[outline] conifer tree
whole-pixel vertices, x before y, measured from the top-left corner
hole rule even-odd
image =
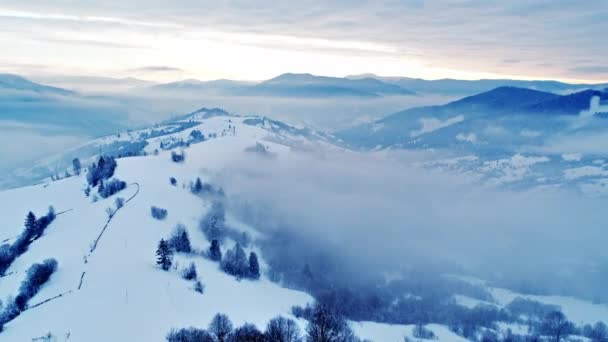
[[[259,279],[260,277],[260,272],[258,260],[257,256],[255,252],[251,252],[249,256],[249,276],[253,279]]]
[[[31,211],[27,214],[25,222],[25,234],[28,240],[32,237],[36,235],[37,229],[37,221],[35,215]]]
[[[157,260],[156,262],[163,270],[168,271],[172,264],[172,254],[168,244],[166,240],[162,239],[161,239],[158,245],[157,252],[156,250]]]
[[[209,257],[214,261],[221,261],[222,257],[222,255],[219,242],[218,240],[212,240],[211,245],[209,249]]]
[[[178,224],[176,228],[168,242],[170,247],[177,252],[190,253],[192,250],[188,234],[184,225]]]
[[[201,177],[197,177],[197,178],[194,185],[193,192],[195,193],[199,193],[201,192],[203,187],[202,182],[200,178]]]

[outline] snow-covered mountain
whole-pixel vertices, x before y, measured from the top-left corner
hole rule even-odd
[[[492,182],[549,185],[563,184],[572,181],[580,182],[579,186],[588,190],[603,191],[606,183],[605,150],[599,147],[607,143],[603,137],[608,129],[605,110],[601,104],[608,99],[608,92],[587,90],[567,95],[560,95],[523,88],[502,87],[486,92],[441,105],[415,108],[392,114],[373,122],[359,125],[334,134],[346,143],[357,148],[378,150],[391,149],[409,149],[434,151],[439,155],[450,155],[444,160],[439,157],[429,163],[435,166],[441,166],[464,172],[476,172],[483,178],[490,177]]]
[[[23,341],[46,337],[52,341],[116,341],[131,340],[162,341],[172,328],[205,327],[217,312],[226,313],[236,326],[251,322],[262,330],[273,317],[280,315],[293,319],[303,333],[308,325],[304,315],[296,317],[292,307],[315,303],[313,296],[292,286],[287,288],[273,272],[261,247],[268,238],[266,230],[246,222],[227,207],[222,223],[230,231],[221,246],[223,253],[240,243],[246,254],[254,252],[260,257],[261,279],[241,279],[228,274],[206,254],[210,243],[201,223],[216,211],[217,198],[226,195],[213,182],[234,165],[256,165],[272,159],[279,165],[290,165],[298,151],[314,150],[329,159],[332,151],[349,156],[359,153],[345,148],[330,135],[305,128],[294,127],[265,117],[232,115],[220,109],[201,109],[146,129],[127,131],[98,139],[46,161],[42,165],[57,165],[58,180],[46,179],[35,185],[0,192],[0,201],[3,205],[2,243],[14,245],[23,231],[23,220],[28,210],[41,217],[51,204],[57,216],[38,238],[32,238],[24,253],[18,255],[0,279],[0,296],[6,310],[22,290],[30,266],[52,257],[58,264],[50,278],[27,302],[22,312],[4,325],[0,340]],[[570,297],[526,295],[470,280],[458,279],[459,293],[433,305],[461,312],[462,318],[502,309],[515,314],[524,305],[546,308],[559,308],[577,324],[593,323],[608,316],[608,306]],[[72,161],[77,156],[84,167],[98,161],[99,154],[119,157],[113,177],[125,182],[126,188],[104,199],[98,187],[90,189],[89,170],[73,176]],[[502,160],[484,159],[478,170],[491,179],[506,179],[530,172],[533,165],[545,163],[545,154],[537,155],[518,155]],[[413,324],[392,324],[351,320],[348,324],[359,337],[377,341],[402,341],[405,336],[413,340],[421,331]],[[164,271],[156,265],[156,253],[159,240],[170,238],[179,224],[185,226],[191,245],[192,253],[175,252],[170,270]],[[425,327],[440,341],[466,341],[467,325],[430,324]],[[464,157],[457,161],[440,156],[423,162],[422,168],[455,170],[460,163],[475,163],[479,157]],[[510,319],[488,329],[499,334],[528,333],[526,323]],[[461,123],[448,115],[438,126],[434,123],[418,128],[420,137]],[[393,307],[415,313],[411,306],[426,299],[401,292]],[[195,281],[183,279],[183,271],[191,262],[195,265],[197,277],[204,286],[203,293],[197,292]],[[558,163],[568,165],[587,159],[576,155],[564,155]],[[511,108],[491,95],[484,108]],[[552,94],[534,93],[535,98],[550,101],[558,98]],[[566,173],[574,178],[595,170],[586,169]],[[152,206],[166,210],[166,217],[151,214]],[[387,276],[388,288],[396,286],[401,278]],[[470,99],[453,106],[476,108]],[[202,179],[201,192],[194,191],[197,177]],[[595,164],[602,171],[606,166],[603,161]],[[252,168],[247,171],[254,175],[258,170]],[[67,169],[70,175],[61,174]]]
[[[304,292],[284,288],[268,279],[266,263],[261,259],[262,276],[260,280],[240,280],[221,271],[217,263],[205,257],[209,244],[199,227],[199,222],[213,207],[213,198],[192,194],[191,187],[197,177],[206,182],[232,162],[257,156],[264,158],[289,158],[290,150],[306,148],[306,144],[327,144],[324,137],[307,130],[300,130],[265,118],[232,116],[218,109],[203,109],[155,128],[125,133],[97,140],[90,144],[104,153],[112,151],[104,148],[125,140],[137,145],[144,140],[147,144],[139,150],[131,152],[137,156],[117,159],[118,164],[113,177],[126,182],[127,188],[105,199],[100,197],[94,188],[88,197],[83,192],[87,186],[87,173],[16,189],[0,192],[4,218],[1,238],[4,244],[13,244],[23,229],[23,214],[31,210],[41,216],[51,204],[58,215],[41,236],[34,240],[23,254],[19,255],[0,279],[0,294],[7,306],[17,294],[30,266],[49,258],[56,259],[58,266],[50,279],[28,303],[27,308],[4,326],[0,339],[10,341],[22,341],[49,336],[54,341],[113,341],[132,340],[163,341],[170,329],[190,326],[205,327],[217,312],[227,313],[237,326],[248,321],[262,329],[271,318],[281,315],[295,319],[303,332],[306,322],[292,316],[291,307],[313,303],[312,297]],[[160,239],[169,237],[178,224],[185,225],[194,253],[176,253],[171,270],[165,272],[156,266],[154,253]],[[387,342],[398,328],[399,340],[412,331],[411,327],[382,325],[362,322],[353,324],[353,329],[362,336]],[[245,233],[252,241],[244,250],[260,252],[254,241],[265,238],[256,228],[247,225],[227,212],[224,224],[240,234]],[[194,282],[183,279],[180,272],[190,263],[195,264],[199,280],[205,285],[202,295],[194,290]],[[442,341],[462,340],[445,327],[437,325],[432,328]],[[153,205],[167,210],[167,216],[161,220],[154,219],[150,212]],[[185,160],[177,163],[172,160],[172,154],[184,148]],[[237,242],[228,237],[222,248],[225,252]],[[117,206],[116,198],[122,198],[121,205]],[[83,159],[81,164],[86,165],[90,159]]]

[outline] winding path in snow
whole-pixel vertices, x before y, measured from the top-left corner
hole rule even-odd
[[[97,238],[95,239],[90,251],[90,252],[87,256],[87,260],[89,256],[90,257],[97,247],[99,241],[105,232],[108,226],[112,219],[120,209],[124,208],[124,205],[125,205],[133,199],[139,194],[140,188],[139,184],[135,182],[129,185],[135,185],[137,188],[136,192],[129,198],[126,200],[123,206],[116,208],[116,209],[113,214],[109,216],[107,221]]]
[[[104,234],[113,218],[119,210],[125,207],[125,205],[135,198],[139,194],[140,190],[140,186],[137,182],[129,184],[137,187],[136,192],[132,196],[127,199],[122,207],[116,209],[116,211],[109,217],[97,238],[96,238],[92,247],[89,253],[86,257],[84,261],[85,267],[88,262],[88,258],[91,256],[98,246],[100,240]],[[71,290],[67,291],[55,296],[44,300],[32,305],[28,305],[28,307],[23,311],[26,311],[40,306],[59,298],[72,293],[81,289],[84,283],[85,277],[87,271],[86,270],[81,273],[78,285],[75,290]]]

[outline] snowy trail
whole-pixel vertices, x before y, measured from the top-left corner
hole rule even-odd
[[[89,255],[87,255],[87,260],[89,256],[90,257],[97,247],[99,242],[106,230],[109,224],[113,218],[124,206],[121,207],[116,209],[116,210],[108,219],[102,230],[99,235],[95,240],[92,247],[91,248]],[[125,201],[125,205],[133,199],[139,194],[140,188],[139,184],[137,183],[133,183],[129,185],[135,185],[137,188],[136,192],[129,198]]]
[[[125,208],[126,204],[132,200],[139,194],[140,190],[140,185],[137,183],[133,183],[129,185],[133,185],[136,186],[136,192],[130,197],[126,200],[124,205],[116,210],[113,215],[109,217],[107,221],[99,235],[95,241],[94,245],[84,261],[85,267],[88,261],[88,258],[92,256],[93,252],[96,250],[99,241],[107,229],[113,218],[117,214],[119,210]],[[30,310],[43,305],[52,301],[63,297],[76,291],[81,290],[84,283],[86,272],[88,271],[84,270],[81,275],[79,282],[76,288],[59,294],[55,296],[48,298],[37,303],[27,307],[24,311]],[[73,210],[72,209],[62,212],[63,213]],[[14,272],[10,274],[18,273]]]

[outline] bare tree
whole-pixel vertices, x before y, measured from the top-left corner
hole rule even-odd
[[[541,327],[541,332],[545,335],[549,337],[551,342],[560,342],[568,337],[572,332],[574,327],[572,323],[568,321],[565,315],[560,311],[552,311],[546,315],[542,322]]]
[[[266,336],[269,341],[284,342],[297,342],[301,341],[300,331],[297,325],[293,320],[278,316],[270,321],[267,326],[266,331]]]
[[[228,341],[228,339],[232,331],[233,327],[232,323],[228,317],[228,316],[224,314],[218,313],[214,317],[208,327],[208,331],[215,336],[218,342],[224,342]]]

